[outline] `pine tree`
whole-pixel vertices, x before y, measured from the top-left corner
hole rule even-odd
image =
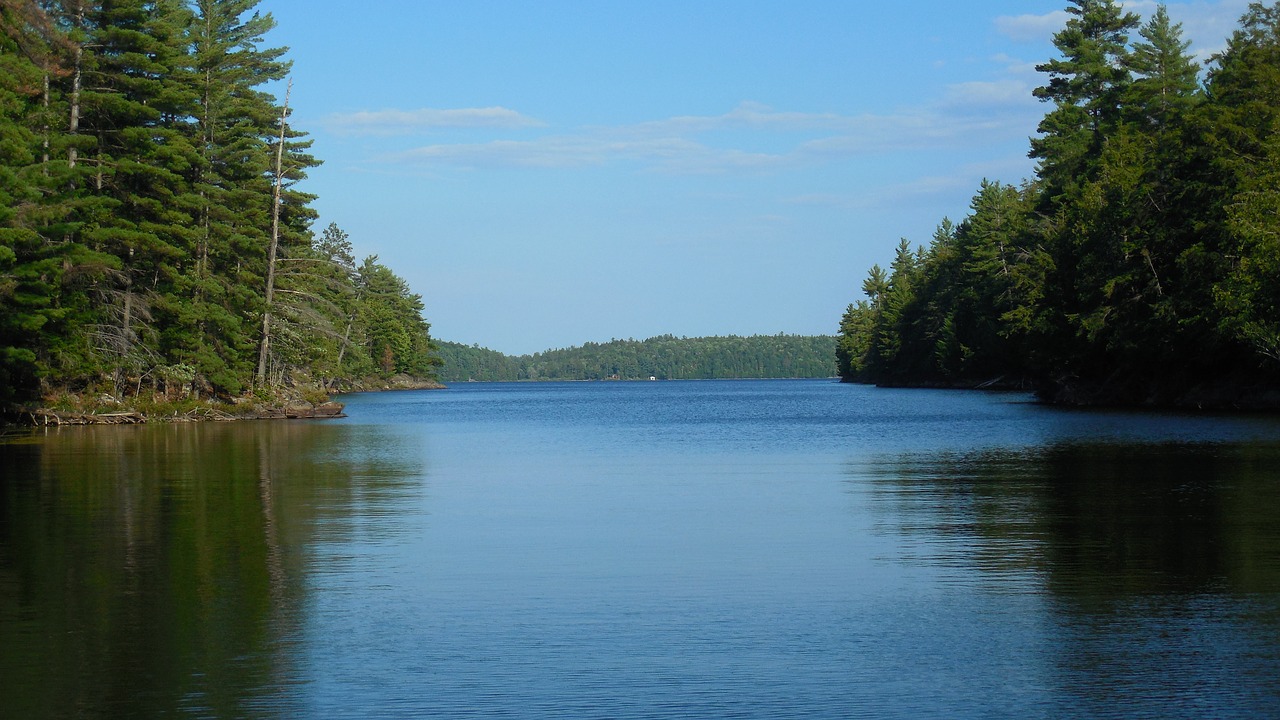
[[[40,331],[49,320],[55,301],[55,286],[42,276],[55,269],[42,256],[42,242],[25,211],[39,202],[40,194],[37,170],[40,163],[40,114],[46,70],[54,61],[55,43],[52,23],[36,5],[15,0],[0,0],[0,403],[10,403],[35,389],[40,346]]]
[[[383,338],[378,350],[395,371],[429,375],[436,365],[422,303],[392,271],[373,262],[360,274],[344,233],[314,238],[312,197],[297,186],[316,161],[305,135],[289,125],[287,111],[263,85],[286,77],[284,49],[262,49],[275,21],[254,11],[257,0],[0,0],[0,402],[7,403],[57,387],[130,396],[149,386],[160,396],[237,394],[250,384],[260,338],[254,320],[266,317],[273,339],[267,355],[270,386],[307,376],[323,381],[372,368],[368,318]],[[276,271],[272,303],[265,298],[266,277]]]
[[[191,300],[180,305],[182,331],[171,338],[170,353],[195,367],[217,391],[238,393],[250,380],[260,338],[254,321],[262,311],[262,290],[271,219],[273,141],[280,114],[274,97],[261,89],[264,84],[284,79],[289,69],[284,48],[264,48],[266,34],[276,26],[271,16],[254,12],[258,0],[197,0],[190,35],[193,51],[193,80],[198,99],[193,122],[200,159],[192,180],[200,201],[196,214],[192,271],[181,280],[183,294]]]
[[[1050,373],[1063,373],[1063,366],[1076,366],[1087,351],[1086,322],[1097,303],[1096,292],[1107,280],[1098,275],[1100,267],[1088,264],[1098,246],[1111,240],[1099,234],[1094,213],[1098,201],[1096,184],[1106,143],[1122,120],[1122,100],[1131,83],[1128,34],[1141,20],[1136,14],[1126,13],[1115,0],[1074,0],[1066,26],[1053,39],[1062,57],[1036,67],[1050,76],[1047,84],[1033,91],[1037,98],[1055,103],[1038,128],[1042,136],[1032,139],[1030,156],[1040,160],[1037,171],[1041,193],[1040,212],[1051,220],[1045,244],[1052,259],[1052,268],[1046,279],[1045,305],[1036,309],[1034,325],[1047,334],[1038,340],[1053,348],[1047,355],[1060,359],[1058,368],[1045,368]]]
[[[1045,184],[1045,195],[1052,200],[1076,187],[1079,178],[1088,175],[1089,164],[1099,155],[1102,138],[1117,123],[1121,99],[1131,82],[1129,53],[1126,47],[1129,32],[1139,24],[1139,15],[1125,12],[1115,0],[1072,0],[1073,6],[1066,9],[1071,16],[1064,29],[1054,36],[1054,45],[1063,56],[1036,67],[1050,77],[1047,84],[1034,90],[1035,97],[1055,103],[1038,128],[1042,136],[1031,141],[1031,157],[1041,160],[1038,175]]]

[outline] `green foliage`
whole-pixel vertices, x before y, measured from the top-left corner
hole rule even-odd
[[[411,292],[407,284],[387,267],[378,263],[376,255],[365,259],[357,272],[357,282],[360,289],[360,298],[355,314],[364,330],[364,350],[376,364],[379,372],[385,377],[397,374],[406,374],[418,377],[434,377],[440,360],[434,355],[435,345],[429,335],[429,324],[422,319],[423,304],[420,296]]]
[[[1215,57],[1203,89],[1180,29],[1161,6],[1145,24],[1112,0],[1072,0],[1067,24],[1054,40],[1061,56],[1037,67],[1050,78],[1034,95],[1053,104],[1031,144],[1031,156],[1039,159],[1038,178],[1020,188],[984,181],[971,206],[972,214],[957,225],[944,221],[929,247],[912,260],[908,242],[899,243],[890,274],[875,267],[862,287],[869,299],[850,306],[842,320],[837,357],[842,378],[881,383],[975,383],[999,377],[1033,379],[1048,396],[1088,388],[1094,399],[1112,402],[1170,402],[1221,376],[1240,386],[1275,387],[1280,350],[1280,139],[1280,5],[1251,4],[1224,52]]]
[[[438,355],[440,359],[439,378],[446,382],[512,382],[522,379],[522,370],[520,358],[508,356],[502,353],[475,345],[470,346],[447,341],[439,341]]]
[[[265,39],[275,20],[256,10],[257,0],[117,0],[110,2],[0,2],[0,404],[26,401],[57,388],[99,387],[116,397],[181,391],[193,397],[238,395],[251,387],[258,349],[270,347],[268,385],[279,386],[304,376],[328,384],[369,374],[375,339],[394,349],[394,371],[429,377],[435,363],[420,300],[387,268],[370,265],[368,277],[357,272],[346,234],[314,238],[312,197],[296,188],[318,161],[264,83],[284,79],[290,66]],[[279,238],[275,300],[267,304],[268,249],[273,233]],[[279,232],[272,231],[277,149],[281,150]],[[264,344],[264,315],[273,340]]]
[[[771,336],[682,338],[667,335],[641,340],[615,340],[605,343],[587,343],[582,346],[514,357],[483,348],[445,342],[440,345],[440,379],[446,381],[590,380],[705,379],[740,378],[831,378],[836,371],[831,359],[836,349],[836,338],[829,336],[779,335]]]

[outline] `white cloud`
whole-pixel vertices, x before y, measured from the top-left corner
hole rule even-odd
[[[900,205],[920,199],[933,199],[953,197],[971,197],[982,179],[1015,184],[1031,174],[1031,163],[1024,156],[956,167],[949,175],[923,175],[906,182],[887,185],[878,185],[850,193],[814,193],[784,199],[787,204],[799,206],[835,207],[848,209],[879,208],[889,205]],[[968,214],[966,210],[958,213],[952,220],[960,220]]]
[[[1191,50],[1198,59],[1205,61],[1212,55],[1225,49],[1227,39],[1238,26],[1239,19],[1247,11],[1249,0],[1221,0],[1217,2],[1200,2],[1168,4],[1168,12],[1172,20],[1183,25],[1184,36],[1193,42]],[[1141,11],[1147,17],[1155,10],[1155,3],[1132,3],[1134,11]]]
[[[1058,10],[1042,15],[1027,14],[1015,16],[1002,16],[995,18],[996,31],[1017,42],[1046,42],[1051,40],[1052,36],[1066,24],[1069,14],[1064,10]]]
[[[975,181],[971,174],[961,172],[950,176],[921,176],[909,182],[875,187],[856,193],[843,194],[833,193],[817,193],[789,198],[785,200],[787,204],[801,206],[832,207],[851,209],[881,208],[887,206],[898,206],[922,198],[934,198],[973,191]]]
[[[388,158],[405,162],[477,167],[571,168],[602,165],[612,162],[631,162],[662,171],[683,174],[714,173],[775,167],[786,162],[785,157],[763,153],[753,153],[735,149],[719,149],[682,137],[622,138],[586,134],[573,136],[551,136],[525,141],[498,140],[484,143],[438,144],[412,149]]]
[[[1247,9],[1250,0],[1196,0],[1192,2],[1165,2],[1172,21],[1183,24],[1184,35],[1194,43],[1193,52],[1202,60],[1225,48],[1225,40],[1237,26],[1239,19]],[[1070,16],[1064,9],[1040,15],[1031,14],[997,17],[994,22],[997,32],[1017,42],[1049,42],[1056,33],[1063,28]],[[1138,13],[1145,19],[1150,17],[1161,3],[1155,0],[1131,0],[1122,4],[1126,10]]]
[[[744,103],[724,114],[708,116],[681,116],[624,126],[584,128],[576,132],[522,140],[500,139],[477,143],[439,143],[398,152],[383,158],[391,162],[476,168],[491,167],[564,168],[599,166],[611,163],[633,163],[644,169],[675,174],[705,174],[762,171],[831,162],[844,158],[889,152],[967,145],[1026,131],[1033,127],[1038,106],[1025,83],[1009,80],[953,84],[938,103],[890,114],[841,115],[833,113],[782,112],[756,103]],[[745,149],[744,144],[770,149]]]
[[[744,102],[725,114],[713,116],[679,116],[663,120],[643,123],[631,127],[629,131],[647,134],[675,133],[680,134],[700,133],[741,128],[772,131],[795,132],[840,128],[848,125],[851,118],[832,113],[779,112],[764,104],[752,102]]]
[[[503,107],[488,107],[484,108],[395,110],[363,111],[331,115],[326,121],[327,125],[339,132],[350,134],[402,134],[448,128],[516,128],[539,127],[545,123]]]
[[[959,83],[948,86],[943,102],[946,107],[987,108],[998,106],[1035,105],[1036,101],[1031,94],[1031,87],[1025,82],[1013,79],[994,81],[976,81]]]

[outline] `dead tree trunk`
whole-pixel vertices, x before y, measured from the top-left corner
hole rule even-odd
[[[279,240],[280,213],[283,179],[283,159],[286,136],[288,108],[292,84],[291,78],[287,86],[285,99],[282,109],[274,172],[275,176],[272,203],[272,218],[271,233],[268,257],[262,332],[257,371],[257,382],[260,386],[266,383],[267,362],[270,349],[271,329],[271,320],[274,298],[274,289]]]

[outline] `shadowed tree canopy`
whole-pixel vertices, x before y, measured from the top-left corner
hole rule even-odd
[[[1145,21],[1113,0],[1072,0],[1066,25],[1053,39],[1060,55],[1038,66],[1048,79],[1033,94],[1051,105],[1029,150],[1038,161],[1036,178],[1019,187],[984,181],[971,206],[971,214],[956,225],[944,220],[932,242],[913,259],[908,244],[900,244],[888,274],[876,266],[861,287],[868,298],[850,305],[841,320],[837,357],[843,379],[875,383],[1036,386],[1044,397],[1063,402],[1246,406],[1274,405],[1267,396],[1280,388],[1280,143],[1275,133],[1280,117],[1280,4],[1252,3],[1224,51],[1212,59],[1203,85],[1182,33],[1162,5]]]

